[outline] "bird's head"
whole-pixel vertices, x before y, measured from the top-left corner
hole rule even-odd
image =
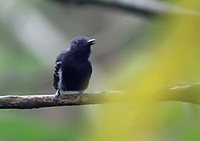
[[[77,37],[73,39],[72,40],[70,44],[70,50],[69,50],[73,56],[74,57],[78,59],[84,60],[89,58],[90,52],[91,54],[91,49],[90,47],[95,44],[95,39],[91,39],[83,36],[78,36],[80,37]]]
[[[95,39],[91,39],[83,36],[78,36],[80,37],[75,37],[77,38],[72,39],[71,43],[70,47],[71,45],[70,50],[71,50],[75,52],[85,52],[90,51],[90,47],[95,44]]]

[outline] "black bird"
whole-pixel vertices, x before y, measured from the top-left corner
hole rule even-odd
[[[65,91],[79,91],[81,94],[88,86],[89,82],[92,72],[92,67],[90,61],[88,60],[91,52],[91,46],[95,43],[95,39],[90,39],[86,37],[80,36],[82,37],[77,37],[72,40],[67,51],[62,52],[57,58],[55,63],[54,76],[53,85],[56,90],[57,90],[55,96],[56,97],[60,96],[60,90]]]

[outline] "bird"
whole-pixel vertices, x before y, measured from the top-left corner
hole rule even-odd
[[[81,95],[87,87],[88,87],[92,72],[92,67],[91,63],[89,59],[91,52],[91,46],[94,45],[96,40],[83,36],[79,36],[74,38],[73,38],[69,44],[68,50],[66,50],[59,54],[57,58],[56,58],[54,71],[53,80],[53,87],[54,87],[56,91],[55,96],[57,99],[61,94],[60,90],[61,91],[78,91]]]

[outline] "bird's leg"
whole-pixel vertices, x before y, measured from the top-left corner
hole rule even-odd
[[[78,96],[82,96],[84,93],[84,92],[82,89],[81,92],[80,90],[78,94],[80,95]]]
[[[57,98],[61,95],[60,90],[61,89],[57,89],[56,93],[55,94],[55,98]]]

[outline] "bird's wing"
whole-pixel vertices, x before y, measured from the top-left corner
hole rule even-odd
[[[84,90],[88,87],[91,76],[92,72],[92,67],[90,63],[91,62],[87,63],[88,64],[84,67],[86,68],[85,72],[83,72],[84,76],[84,82],[82,86],[82,90],[83,88]]]
[[[57,58],[55,64],[54,72],[54,76],[53,79],[54,77],[53,84],[54,87],[57,91],[58,87],[58,84],[60,79],[59,74],[61,67],[62,59],[65,53],[65,52],[61,53]]]

